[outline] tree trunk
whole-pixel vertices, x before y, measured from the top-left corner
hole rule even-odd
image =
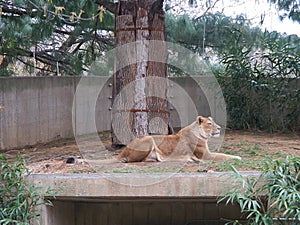
[[[141,137],[153,133],[165,134],[168,133],[169,113],[167,99],[167,50],[165,42],[164,13],[162,7],[163,0],[127,0],[125,1],[119,1],[116,14],[115,38],[116,44],[115,60],[114,83],[114,90],[113,97],[114,101],[112,114],[113,118],[113,145],[127,144],[136,137]]]

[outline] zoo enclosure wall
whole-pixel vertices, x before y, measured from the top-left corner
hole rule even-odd
[[[7,78],[0,78],[0,106],[5,107],[0,110],[0,150],[14,148],[22,147],[39,143],[43,143],[62,138],[70,138],[74,137],[74,133],[81,135],[88,134],[93,132],[90,120],[82,111],[75,110],[79,107],[84,108],[87,115],[91,110],[95,110],[95,119],[96,127],[98,132],[109,130],[111,129],[111,111],[109,110],[112,105],[112,80],[105,77],[11,77]],[[212,111],[217,111],[214,109],[210,110],[209,106],[215,108],[219,106],[211,102],[208,106],[207,99],[201,88],[193,78],[189,77],[175,77],[169,79],[181,87],[192,99],[197,109],[198,115],[210,116]],[[190,106],[183,96],[170,86],[169,97],[174,98],[180,103],[180,109],[171,110],[172,125],[175,127],[183,127],[194,121],[195,117],[191,112]],[[79,97],[85,101],[77,101],[75,97],[76,89],[83,79],[87,87],[85,93]],[[80,130],[72,126],[72,119],[76,121],[81,121]],[[185,119],[179,118],[178,113],[182,108],[187,114]],[[96,89],[98,96],[96,106],[90,96],[95,94]],[[72,107],[75,107],[74,113],[72,115]],[[200,80],[205,79],[204,75]],[[104,87],[99,90],[102,85]]]
[[[74,137],[74,133],[81,135],[88,134],[92,132],[91,120],[87,116],[91,110],[95,110],[95,121],[98,132],[109,130],[111,129],[111,111],[109,110],[112,104],[112,80],[105,77],[10,77],[8,78],[0,78],[0,105],[4,107],[0,112],[0,149],[6,149],[22,147],[51,141],[62,138],[70,138]],[[180,84],[193,99],[196,104],[198,109],[202,109],[203,114],[209,115],[206,104],[206,99],[201,90],[192,78],[172,78]],[[81,80],[84,80],[86,90],[83,95],[80,95],[81,101],[75,99],[76,88]],[[178,116],[176,110],[172,111],[173,126],[179,126]],[[174,93],[174,98],[178,98],[178,101],[182,102],[181,108],[189,110],[184,100],[180,100],[181,96]],[[72,116],[75,122],[80,118],[81,124],[75,123],[81,125],[80,130],[72,126]],[[95,106],[91,95],[99,95]],[[188,116],[187,123],[193,121],[195,117]],[[84,108],[86,114],[82,114],[82,110],[77,110],[78,107]],[[72,115],[73,101],[75,110]],[[102,85],[104,87],[99,90]]]

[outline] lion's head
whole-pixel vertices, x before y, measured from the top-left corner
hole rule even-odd
[[[221,131],[221,127],[217,124],[215,123],[211,117],[207,117],[199,116],[197,118],[198,125],[199,123],[200,130],[203,136],[207,137],[216,137],[220,136]]]

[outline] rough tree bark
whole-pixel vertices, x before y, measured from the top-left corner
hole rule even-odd
[[[114,102],[112,114],[113,118],[113,145],[126,144],[134,138],[144,136],[153,133],[168,134],[169,114],[167,96],[167,50],[165,42],[164,12],[162,8],[163,0],[120,0],[116,10],[115,40],[116,42],[115,65],[114,80],[114,91],[113,96]]]

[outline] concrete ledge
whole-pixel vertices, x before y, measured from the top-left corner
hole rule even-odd
[[[29,181],[44,189],[52,188],[56,193],[56,198],[66,199],[85,198],[110,199],[146,198],[164,198],[168,199],[173,198],[204,198],[220,196],[231,190],[236,186],[242,185],[235,180],[232,173],[225,173],[215,172],[213,173],[196,173],[188,174],[184,173],[170,174],[57,174],[42,174],[30,175]],[[256,172],[245,172],[241,174],[246,177],[258,177],[260,174]]]
[[[168,174],[71,174],[31,175],[28,181],[44,189],[52,188],[56,191],[55,198],[52,196],[45,196],[53,203],[53,207],[47,206],[41,206],[41,216],[39,219],[39,225],[80,225],[84,224],[95,225],[114,225],[118,224],[127,225],[154,224],[191,225],[216,225],[225,224],[229,220],[239,220],[244,218],[237,204],[227,205],[224,203],[217,204],[217,197],[229,191],[236,186],[241,188],[241,184],[235,181],[232,173],[195,173],[191,174],[183,173]],[[252,172],[253,173],[241,173],[246,177],[257,177],[261,174]]]

